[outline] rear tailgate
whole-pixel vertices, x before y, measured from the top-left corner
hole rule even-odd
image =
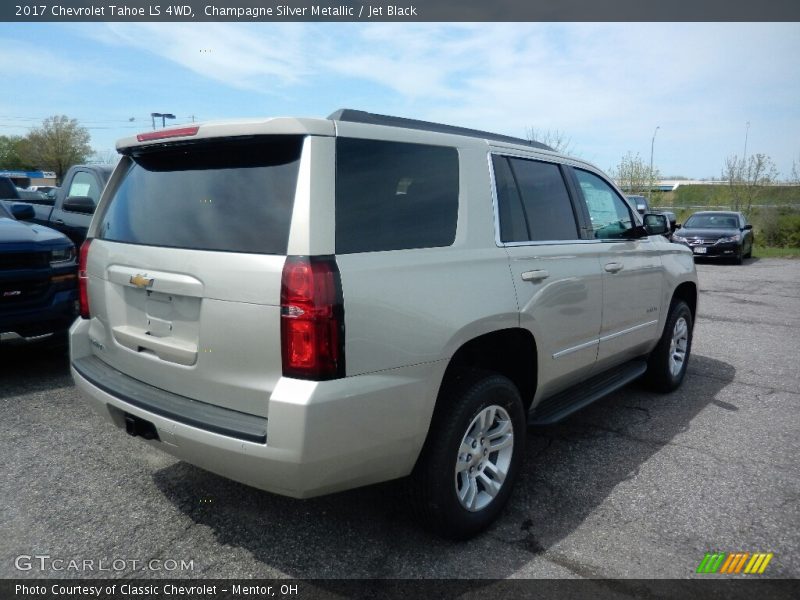
[[[87,268],[91,320],[89,334],[94,354],[108,365],[137,380],[184,397],[254,415],[267,416],[268,398],[281,374],[280,327],[280,287],[304,137],[295,135],[208,140],[139,148],[119,166],[120,173],[96,217]]]

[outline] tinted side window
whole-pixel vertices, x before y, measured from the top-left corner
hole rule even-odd
[[[282,255],[286,253],[303,140],[301,136],[266,136],[243,140],[196,142],[136,154],[99,222],[97,238],[135,244],[195,249]]]
[[[516,158],[507,158],[509,172],[516,186],[516,196],[508,183],[503,184],[510,188],[503,193],[498,189],[498,201],[502,195],[505,201],[501,203],[500,213],[501,225],[501,239],[504,234],[509,238],[502,241],[520,241],[519,237],[522,233],[523,225],[519,224],[520,218],[524,220],[525,240],[536,241],[569,240],[578,239],[578,228],[570,199],[559,166],[555,164]],[[517,198],[520,205],[519,209],[513,208]],[[502,206],[507,202],[509,207]]]
[[[336,174],[336,253],[350,253],[450,246],[455,240],[458,208],[459,176],[458,154],[454,148],[404,143],[344,138],[338,138],[337,143]]]
[[[497,195],[500,232],[500,238],[503,243],[526,241],[531,240],[521,200],[507,157],[495,155],[492,157]]]
[[[627,230],[632,228],[633,222],[630,210],[626,202],[622,200],[609,184],[599,177],[589,172],[578,169],[573,169],[580,187],[587,206],[595,238],[602,239],[625,239]]]
[[[96,206],[102,190],[99,186],[94,176],[84,171],[78,171],[74,176],[66,197],[71,197],[75,196],[82,197],[90,197]]]

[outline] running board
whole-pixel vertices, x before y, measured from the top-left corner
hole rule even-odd
[[[636,359],[584,381],[545,400],[538,404],[529,415],[528,420],[529,425],[547,425],[554,424],[597,400],[622,387],[639,377],[646,371],[647,365],[645,359]]]

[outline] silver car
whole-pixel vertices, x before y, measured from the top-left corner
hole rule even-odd
[[[551,424],[638,377],[645,377],[654,389],[667,393],[680,385],[686,371],[697,307],[697,280],[691,251],[661,237],[667,226],[664,216],[636,213],[608,177],[589,163],[557,154],[542,145],[484,132],[343,109],[326,119],[279,118],[210,123],[144,133],[118,142],[121,159],[102,196],[80,255],[81,317],[71,329],[71,365],[75,382],[101,415],[116,426],[181,459],[224,476],[275,493],[304,498],[406,476],[422,521],[443,536],[466,539],[487,527],[503,509],[520,468],[528,424]]]

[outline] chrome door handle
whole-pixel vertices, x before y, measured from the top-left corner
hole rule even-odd
[[[59,219],[56,219],[54,222],[54,224],[60,225],[64,225],[65,224],[63,220]]]
[[[625,266],[621,263],[612,262],[606,264],[604,268],[607,272],[611,273],[615,273],[622,270]]]
[[[535,282],[543,280],[550,276],[548,270],[533,270],[531,271],[522,272],[521,277],[524,281],[528,281]]]

